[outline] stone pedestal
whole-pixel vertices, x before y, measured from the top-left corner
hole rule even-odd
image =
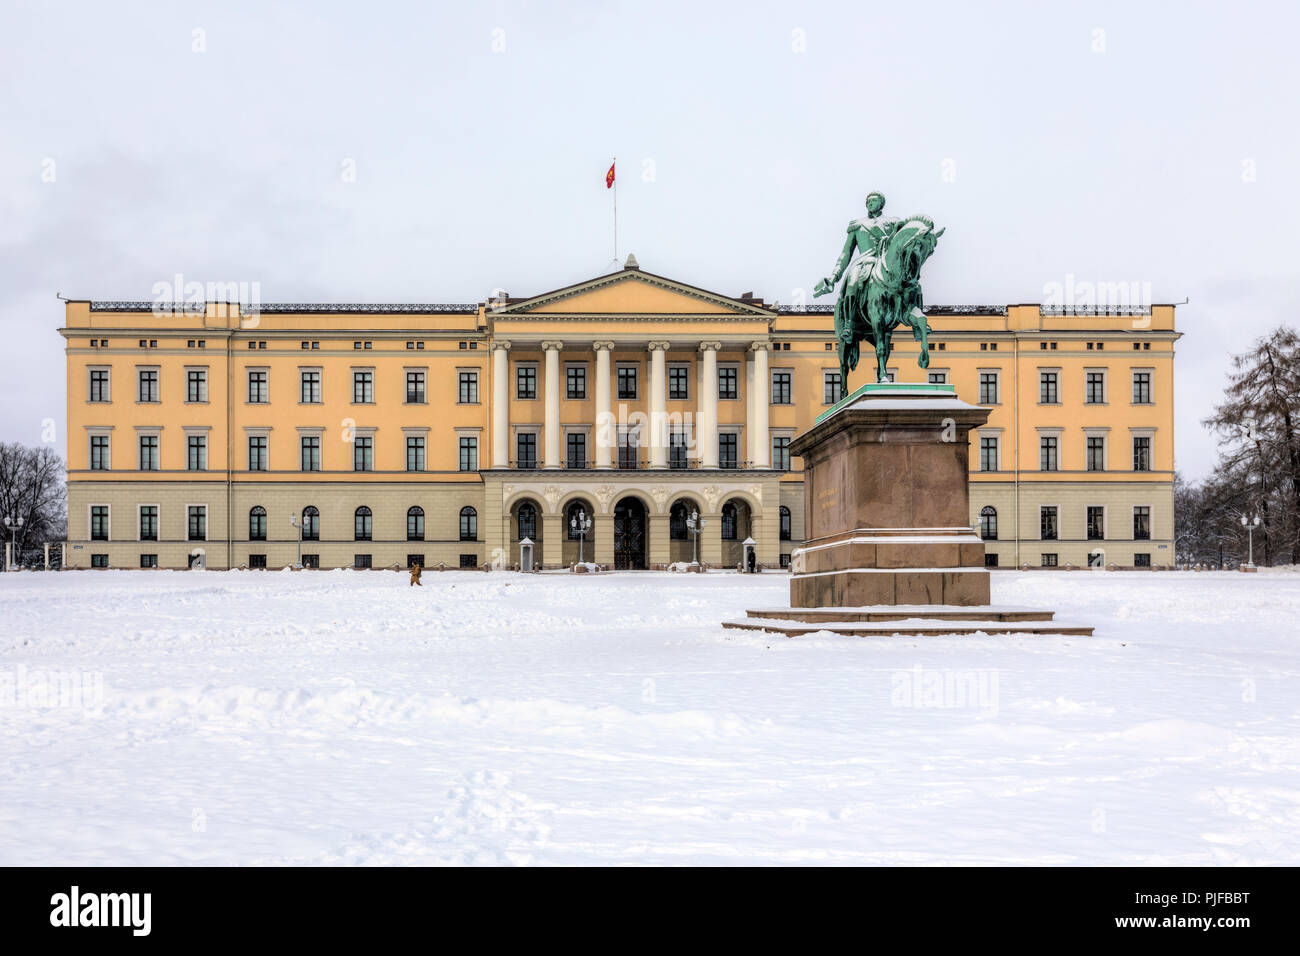
[[[971,527],[968,483],[969,431],[987,421],[990,411],[958,400],[953,386],[880,383],[864,386],[823,414],[812,428],[792,441],[789,452],[804,459],[806,542],[792,553],[791,604],[793,608],[898,605],[989,605],[989,574],[984,565],[984,544]]]

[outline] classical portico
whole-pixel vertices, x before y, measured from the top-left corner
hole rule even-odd
[[[502,297],[487,311],[492,357],[491,470],[484,470],[487,543],[515,562],[521,526],[539,546],[540,563],[559,567],[576,560],[577,548],[568,538],[566,508],[578,498],[588,506],[594,522],[582,556],[606,565],[632,561],[634,566],[658,566],[689,557],[695,550],[672,515],[674,503],[685,499],[707,522],[699,543],[699,559],[711,564],[732,563],[731,536],[741,530],[759,542],[759,561],[779,564],[782,471],[771,471],[769,333],[777,312],[759,300],[722,296],[643,272],[631,260],[627,268],[591,281],[521,300]],[[644,558],[636,558],[638,535],[644,539]]]

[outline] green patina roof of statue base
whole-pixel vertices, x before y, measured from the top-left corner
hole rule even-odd
[[[956,398],[955,386],[948,384],[926,383],[897,383],[889,382],[865,384],[833,405],[817,416],[814,425],[819,424],[833,414],[862,397],[867,396],[896,396],[900,394],[921,394]]]

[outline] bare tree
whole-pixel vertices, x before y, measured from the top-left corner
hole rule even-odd
[[[49,447],[30,448],[16,443],[0,443],[0,516],[23,520],[16,536],[17,545],[15,559],[20,562],[23,552],[39,549],[46,542],[60,540],[66,537],[67,517],[65,473],[63,460]],[[10,540],[10,533],[5,529],[5,540]]]
[[[1218,522],[1221,535],[1240,535],[1238,514],[1248,511],[1258,513],[1263,521],[1260,540],[1266,565],[1278,558],[1300,565],[1300,336],[1284,325],[1257,341],[1250,352],[1234,356],[1224,401],[1204,423],[1219,435],[1220,460],[1214,476],[1203,489],[1220,512],[1234,509],[1235,528],[1228,528],[1222,519]]]

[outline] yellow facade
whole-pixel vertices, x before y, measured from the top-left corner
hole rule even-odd
[[[780,307],[750,296],[727,297],[642,271],[635,266],[538,296],[461,305],[264,305],[255,310],[213,302],[173,313],[149,303],[68,302],[66,309],[70,566],[183,567],[200,551],[209,567],[291,564],[298,560],[298,530],[288,519],[314,507],[319,538],[303,541],[301,553],[325,566],[405,565],[412,556],[429,566],[512,565],[521,561],[520,538],[532,540],[537,564],[564,567],[582,558],[616,566],[656,567],[698,556],[708,564],[738,564],[750,537],[760,563],[781,565],[802,537],[802,482],[797,458],[785,469],[779,443],[808,428],[836,394],[826,377],[838,371],[830,309]],[[986,543],[999,565],[1172,564],[1174,306],[1158,305],[1137,314],[1052,314],[1035,305],[932,308],[931,368],[918,369],[916,343],[898,338],[891,368],[901,382],[943,374],[963,399],[992,409],[981,438],[997,441],[993,456],[971,437],[972,525],[986,506],[996,509],[996,537]],[[592,531],[581,540],[566,532],[573,505],[592,518]],[[693,511],[705,521],[696,543],[680,519]],[[1043,438],[1055,438],[1055,469],[1043,470]],[[867,360],[846,387],[864,385],[875,364]],[[265,509],[264,541],[252,514]],[[157,442],[156,464],[141,443]]]

